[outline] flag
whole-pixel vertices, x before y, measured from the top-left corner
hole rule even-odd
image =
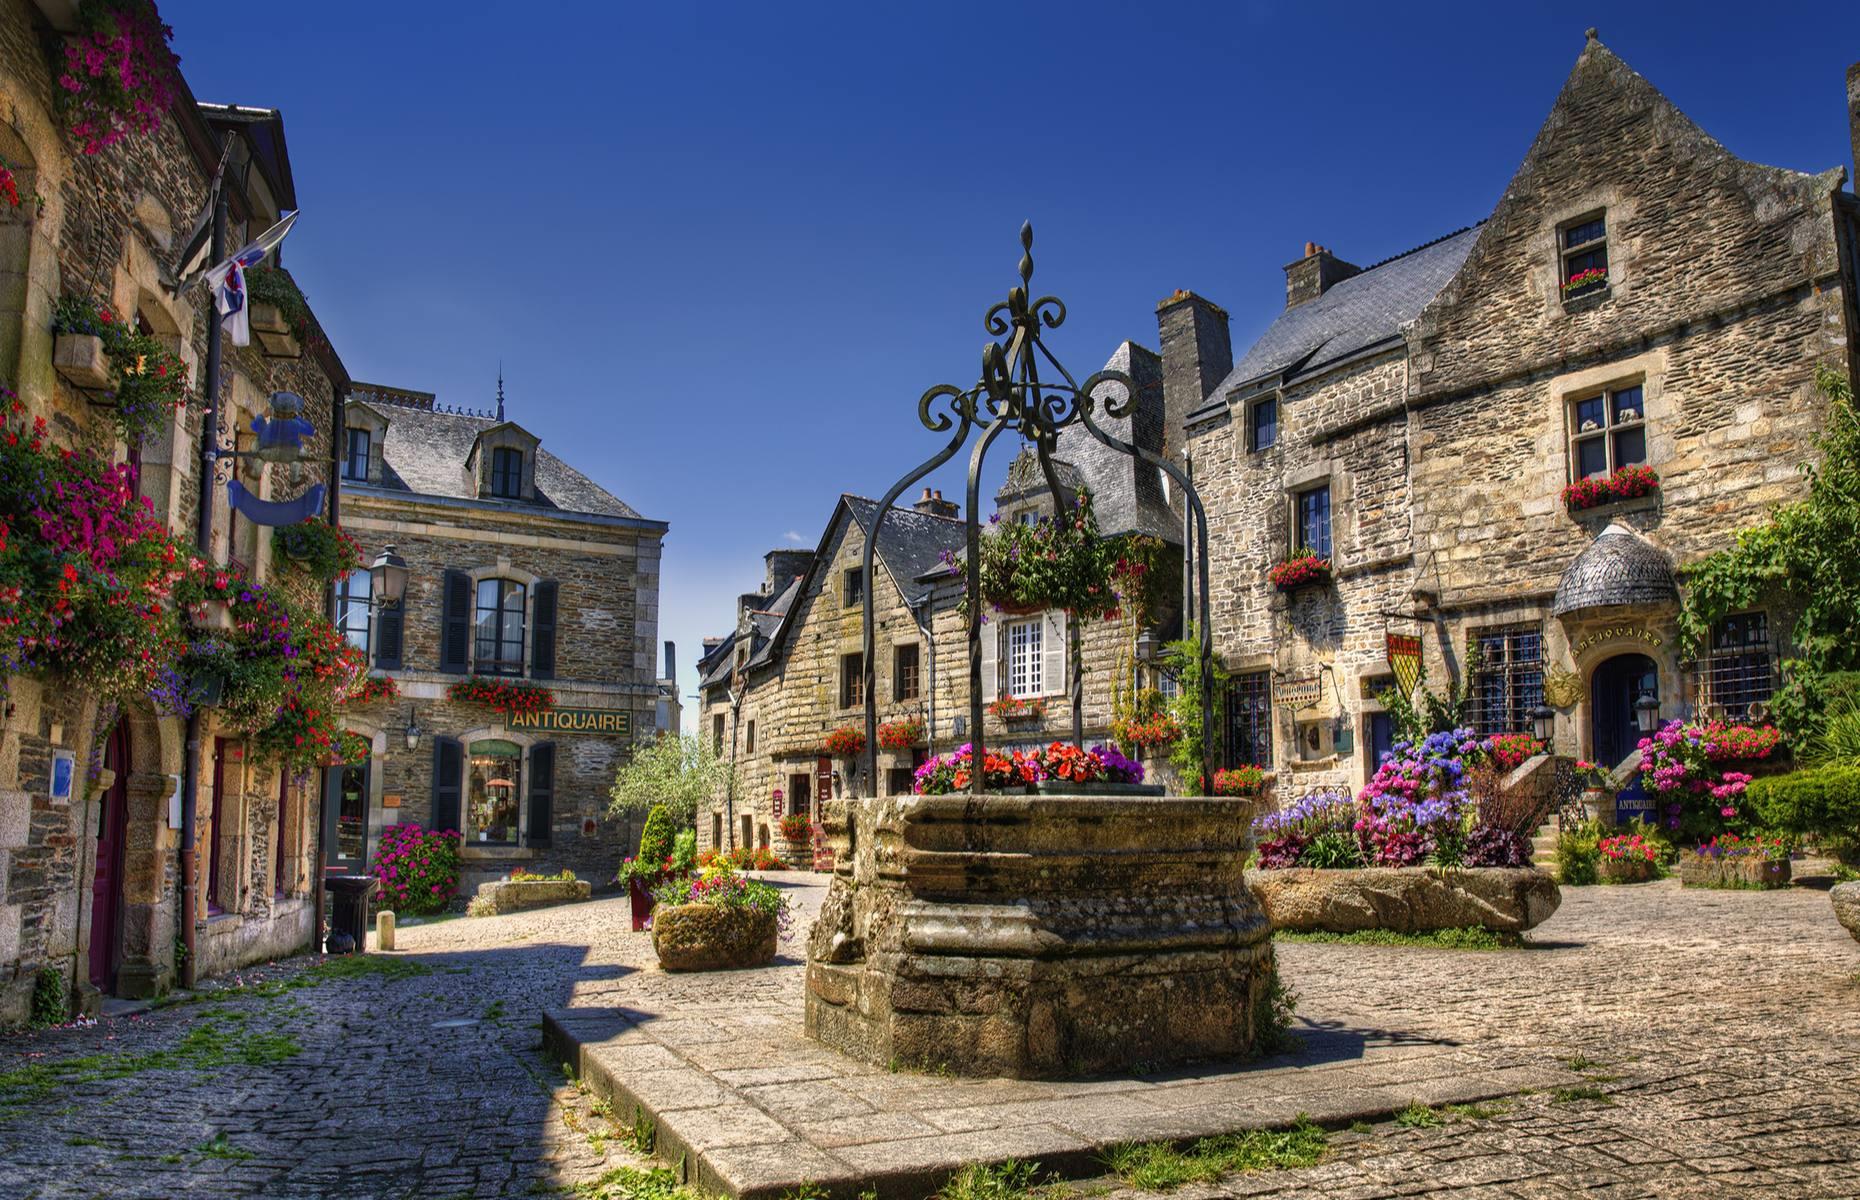
[[[297,210],[283,214],[283,218],[231,257],[207,271],[204,278],[214,294],[216,309],[235,346],[244,346],[250,343],[249,306],[245,288],[245,270],[259,264],[288,234],[298,215]]]
[[[174,271],[174,276],[179,282],[173,291],[178,296],[195,284],[211,264],[210,260],[212,228],[226,166],[230,155],[232,142],[229,138],[210,182],[205,203],[184,245]]]

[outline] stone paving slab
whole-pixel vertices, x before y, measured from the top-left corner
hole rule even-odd
[[[1582,1076],[1557,1065],[1521,1062],[1516,1052],[1477,1050],[1419,1031],[1313,1029],[1304,1050],[1252,1063],[1214,1063],[1156,1074],[1067,1081],[981,1080],[882,1070],[826,1050],[802,1035],[797,1013],[713,1005],[660,1012],[637,1006],[560,1008],[543,1014],[546,1049],[577,1072],[624,1117],[640,1113],[655,1122],[660,1157],[683,1164],[689,1182],[746,1200],[780,1196],[811,1184],[848,1197],[875,1189],[881,1197],[926,1195],[964,1165],[1032,1159],[1050,1171],[1090,1174],[1112,1146],[1128,1141],[1181,1141],[1244,1130],[1290,1126],[1303,1115],[1328,1125],[1382,1119],[1412,1104],[1474,1103],[1525,1090],[1579,1085]]]

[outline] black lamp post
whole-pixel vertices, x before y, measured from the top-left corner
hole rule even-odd
[[[1658,726],[1660,703],[1651,691],[1643,691],[1634,706],[1639,731],[1644,735],[1651,735]]]
[[[392,607],[400,604],[404,596],[409,574],[406,562],[398,553],[395,546],[389,544],[376,556],[369,570],[371,581],[371,606]]]
[[[1545,704],[1540,704],[1531,713],[1534,736],[1549,749],[1554,734],[1555,718],[1555,711]]]

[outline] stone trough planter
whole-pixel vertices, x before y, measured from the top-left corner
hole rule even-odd
[[[1242,799],[1083,795],[958,794],[835,801],[826,807],[824,827],[834,854],[834,878],[808,944],[805,1015],[808,1036],[857,1059],[968,1075],[1046,1078],[1124,1070],[1139,1064],[1242,1056],[1251,1051],[1274,971],[1269,923],[1241,878],[1253,803]]]
[[[1657,868],[1655,863],[1644,859],[1610,859],[1603,856],[1597,864],[1598,875],[1603,882],[1619,884],[1646,882],[1657,878]]]
[[[1277,930],[1348,933],[1379,929],[1408,933],[1479,927],[1499,932],[1520,933],[1545,921],[1560,906],[1560,892],[1554,880],[1543,871],[1527,868],[1473,868],[1445,871],[1422,867],[1400,868],[1375,867],[1359,869],[1313,869],[1253,870],[1246,873],[1247,883]]]
[[[1860,882],[1850,882],[1837,885],[1831,889],[1830,896],[1837,920],[1843,925],[1856,941],[1860,941]]]
[[[591,898],[591,883],[580,880],[494,880],[480,884],[467,909],[468,916],[490,916],[587,900]]]
[[[1788,886],[1792,877],[1792,869],[1789,860],[1771,860],[1754,856],[1722,857],[1701,856],[1691,851],[1682,851],[1679,856],[1678,871],[1683,887],[1770,890]]]
[[[779,926],[775,913],[699,903],[657,906],[653,911],[652,942],[662,968],[668,971],[700,971],[756,967],[774,961]]]

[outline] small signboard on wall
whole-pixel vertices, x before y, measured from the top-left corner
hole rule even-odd
[[[388,793],[383,795],[382,803],[384,808],[397,808],[401,806],[402,802],[402,795],[398,793]]]
[[[75,775],[75,755],[73,751],[65,749],[57,749],[52,752],[49,793],[52,801],[61,803],[68,802],[72,797]]]

